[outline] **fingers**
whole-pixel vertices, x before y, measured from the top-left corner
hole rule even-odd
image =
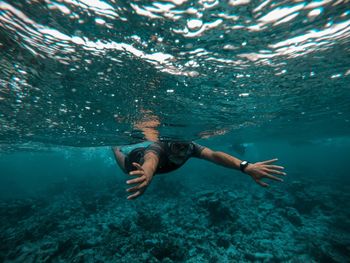
[[[273,159],[261,162],[263,164],[269,164],[277,161],[278,159],[279,158],[275,158]]]
[[[132,165],[134,166],[139,170],[143,170],[142,166],[139,164],[135,162],[133,162]]]
[[[136,186],[130,188],[125,191],[127,192],[133,192],[137,191],[141,189],[140,185],[136,185]]]
[[[144,182],[140,181],[142,183],[126,190],[128,192],[133,191],[144,188],[145,187],[150,183],[146,181],[146,180],[142,181]],[[128,181],[127,183],[129,184]]]
[[[126,190],[128,192],[136,192],[126,198],[129,200],[134,199],[141,195],[144,191],[143,187],[147,186],[147,183],[146,178],[144,175],[145,173],[141,165],[135,162],[133,162],[132,165],[138,169],[133,171],[132,171],[128,174],[131,176],[138,176],[140,177],[130,180],[129,180],[125,183],[129,184],[133,184],[137,183],[140,185],[137,185]]]
[[[142,194],[142,192],[141,191],[137,191],[137,192],[133,194],[128,196],[127,198],[128,200],[133,199],[134,199]]]
[[[145,188],[149,183],[146,179],[145,175],[135,179],[129,180],[128,179],[127,184],[133,184],[137,183],[139,184],[135,186],[127,189],[126,191],[129,192],[137,192],[133,194],[127,197],[129,198],[126,199],[133,199],[135,198],[144,192]]]
[[[285,176],[286,174],[287,173],[275,170],[269,169],[264,170],[271,174],[276,174]]]
[[[131,180],[126,181],[127,184],[133,184],[143,182],[146,178],[142,176],[143,177],[139,177]]]
[[[269,174],[266,174],[265,177],[270,179],[273,180],[283,182],[283,179]]]
[[[259,180],[256,180],[256,183],[263,187],[267,187],[270,186],[266,183]]]
[[[144,173],[144,171],[142,170],[135,170],[130,172],[129,171],[129,175],[143,175]]]
[[[132,164],[138,169],[136,170],[132,170],[134,171],[129,172],[129,175],[140,175],[144,174],[144,171],[141,165],[137,163],[133,162]]]
[[[273,169],[283,170],[284,168],[285,167],[274,165],[265,165],[265,167]]]

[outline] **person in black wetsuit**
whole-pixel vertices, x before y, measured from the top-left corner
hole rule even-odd
[[[118,164],[124,172],[137,178],[126,181],[129,184],[134,184],[131,188],[127,189],[127,192],[132,193],[126,199],[133,199],[143,194],[155,174],[167,173],[177,169],[183,165],[189,158],[194,157],[210,161],[219,165],[239,170],[249,175],[258,184],[264,187],[269,185],[260,179],[266,178],[278,181],[283,181],[283,179],[272,174],[283,175],[287,174],[281,171],[284,167],[271,164],[278,160],[277,158],[261,162],[254,163],[250,163],[246,161],[242,161],[235,157],[220,151],[214,151],[208,148],[193,142],[159,141],[156,142],[151,142],[147,145],[140,146],[136,145],[129,153],[123,153],[122,147],[114,147],[112,148]]]

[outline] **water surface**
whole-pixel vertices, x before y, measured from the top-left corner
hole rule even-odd
[[[308,138],[321,136],[348,135],[350,126],[349,88],[349,55],[350,13],[347,1],[204,1],[89,1],[63,0],[59,1],[1,1],[0,25],[1,71],[0,137],[3,144],[38,142],[79,146],[109,145],[134,141],[142,136],[137,123],[148,121],[160,122],[155,125],[164,137],[193,139],[234,131],[236,135],[257,139],[270,136],[277,137],[300,135]]]

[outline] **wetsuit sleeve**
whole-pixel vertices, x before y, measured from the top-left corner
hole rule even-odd
[[[192,156],[195,157],[200,158],[201,153],[204,149],[205,147],[194,142],[191,143],[193,148],[192,153],[191,157]]]
[[[163,149],[162,145],[158,143],[154,143],[150,145],[145,149],[145,155],[148,152],[152,152],[156,154],[158,157],[162,157],[161,156],[164,150]]]

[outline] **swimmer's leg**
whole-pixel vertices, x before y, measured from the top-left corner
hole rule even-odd
[[[124,173],[128,173],[127,172],[125,168],[125,155],[120,151],[120,147],[116,146],[112,147],[113,152],[116,160],[119,166],[123,171]]]

